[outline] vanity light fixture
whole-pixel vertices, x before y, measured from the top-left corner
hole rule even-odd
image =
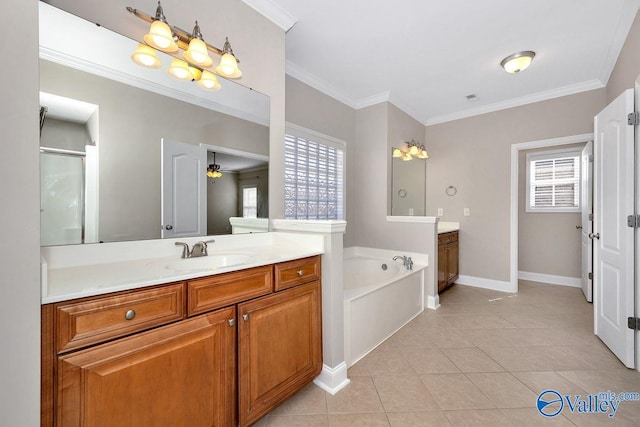
[[[215,151],[213,154],[214,158],[214,162],[208,166],[207,171],[207,176],[210,178],[221,178],[222,174],[220,170],[220,165],[216,164],[215,157]]]
[[[145,44],[140,44],[132,56],[133,60],[140,65],[151,68],[158,68],[161,64],[153,49],[171,54],[176,53],[180,49],[184,50],[183,57],[190,66],[199,72],[192,72],[192,78],[185,72],[183,64],[178,62],[174,59],[168,71],[173,76],[182,80],[196,80],[201,88],[208,90],[217,90],[221,87],[215,76],[209,75],[214,72],[224,77],[232,79],[241,77],[242,73],[238,66],[239,60],[235,57],[227,36],[222,49],[212,46],[204,41],[198,21],[195,21],[195,25],[192,33],[168,24],[159,0],[155,16],[151,16],[132,7],[125,8],[137,17],[152,24],[150,30],[144,37]],[[213,60],[209,55],[209,51],[221,56],[219,64],[213,69]],[[201,75],[206,75],[207,79],[200,84]]]
[[[529,66],[536,54],[532,51],[520,51],[508,56],[502,60],[500,64],[506,72],[514,74],[519,72],[525,69]]]
[[[409,161],[415,158],[422,159],[427,159],[429,158],[428,154],[424,145],[419,143],[412,139],[411,141],[407,141],[403,142],[400,148],[394,148],[392,153],[392,157],[399,158],[404,161]]]

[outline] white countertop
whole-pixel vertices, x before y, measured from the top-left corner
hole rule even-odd
[[[322,236],[300,235],[293,233],[265,233],[256,237],[238,237],[231,245],[229,238],[224,236],[213,236],[218,244],[209,245],[210,260],[219,255],[243,256],[248,258],[242,264],[216,267],[201,267],[204,258],[180,259],[181,248],[174,246],[174,239],[137,242],[90,245],[75,247],[43,248],[42,256],[49,264],[43,266],[43,283],[42,304],[45,304],[168,283],[212,275],[322,254],[324,250]],[[74,252],[83,251],[95,252],[96,257],[86,255],[74,263],[70,258]],[[130,259],[122,259],[121,251],[123,246],[130,250]],[[179,239],[190,244],[204,238]],[[190,261],[195,261],[195,268],[188,267]],[[165,254],[170,248],[172,256]],[[147,257],[143,256],[140,251],[146,252]],[[109,253],[113,253],[113,258],[109,258]],[[157,254],[153,258],[147,254]],[[276,238],[275,234],[284,234]]]
[[[447,233],[447,232],[456,231],[460,230],[460,223],[458,222],[438,222],[438,225],[437,230],[438,234]]]

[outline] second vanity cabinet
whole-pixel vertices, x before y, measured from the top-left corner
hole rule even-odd
[[[455,283],[458,277],[459,273],[459,231],[454,231],[438,234],[438,293]]]
[[[42,309],[42,426],[235,426],[248,426],[307,384],[319,374],[322,366],[320,258],[316,256],[274,265],[259,267],[127,292],[44,305]],[[294,272],[284,288],[282,271]]]

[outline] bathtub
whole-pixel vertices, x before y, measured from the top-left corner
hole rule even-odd
[[[424,310],[424,275],[428,262],[427,255],[414,253],[357,247],[344,249],[343,278],[345,341],[345,360],[350,367]],[[391,259],[396,255],[404,255],[411,256],[414,262],[413,271],[407,271],[400,260],[395,261]]]

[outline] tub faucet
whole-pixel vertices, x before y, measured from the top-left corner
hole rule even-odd
[[[411,257],[405,256],[394,256],[393,259],[394,261],[400,259],[402,259],[404,267],[409,271],[413,270],[413,261]]]

